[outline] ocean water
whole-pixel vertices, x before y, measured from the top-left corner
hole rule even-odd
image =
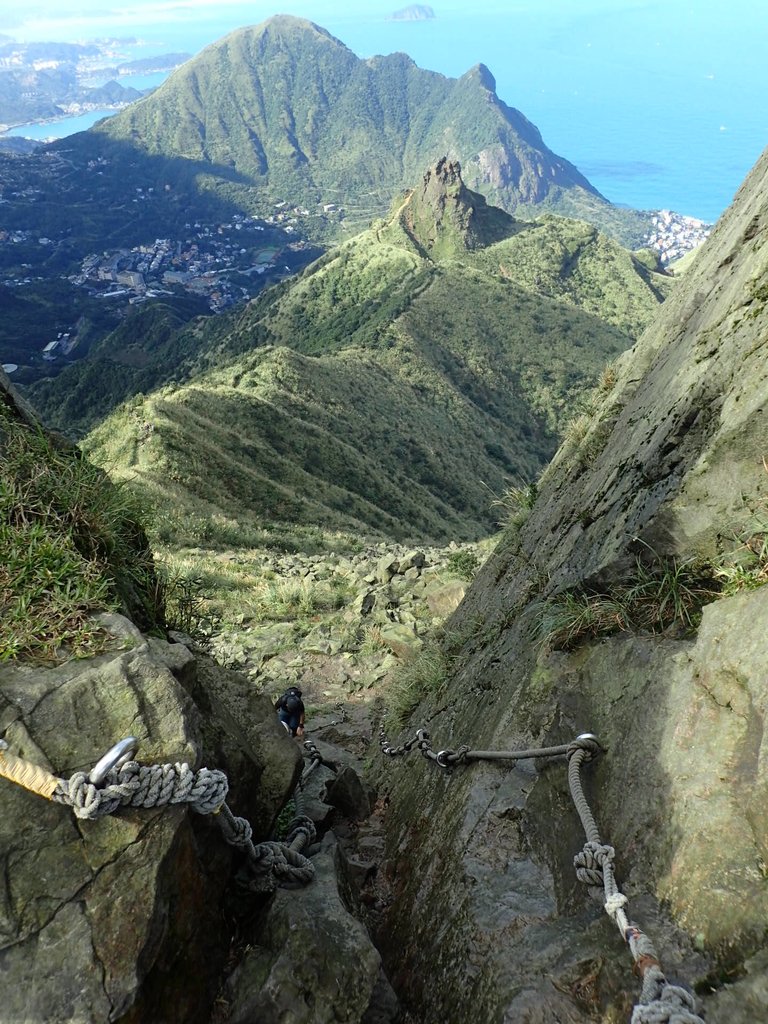
[[[39,141],[47,141],[63,138],[74,133],[84,131],[91,127],[98,121],[113,114],[114,110],[94,110],[82,114],[42,123],[22,125],[8,131],[6,136],[27,138]]]
[[[498,96],[535,123],[550,148],[576,165],[609,200],[644,209],[667,208],[712,222],[719,216],[768,142],[768,16],[763,0],[482,0],[471,7],[466,2],[433,0],[434,20],[410,22],[387,20],[404,3],[374,1],[365,5],[311,0],[294,3],[288,12],[317,22],[362,57],[399,51],[409,54],[418,65],[455,78],[482,61],[496,77]],[[17,38],[81,38],[132,33],[143,41],[128,56],[145,56],[170,50],[194,53],[237,27],[260,22],[278,10],[264,1],[186,4],[182,15],[174,14],[176,5],[145,6],[138,0],[118,22],[113,14],[81,18],[73,25],[65,19],[16,29]]]

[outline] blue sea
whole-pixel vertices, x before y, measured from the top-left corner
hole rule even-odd
[[[434,1],[434,18],[422,21],[393,21],[388,16],[406,4],[376,0],[365,5],[306,0],[280,10],[262,1],[149,6],[138,0],[120,22],[111,14],[80,18],[74,28],[63,18],[47,24],[47,36],[38,24],[36,38],[90,38],[129,33],[140,38],[129,57],[153,55],[171,50],[195,53],[233,29],[258,22],[275,13],[291,13],[319,23],[361,57],[402,50],[420,66],[456,78],[481,61],[496,77],[499,98],[521,111],[538,127],[547,146],[576,165],[609,200],[643,209],[667,208],[712,222],[719,216],[768,142],[768,10],[762,0],[526,0]],[[31,27],[18,26],[16,38],[30,38]]]

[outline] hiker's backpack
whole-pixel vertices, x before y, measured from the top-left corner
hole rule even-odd
[[[283,701],[283,706],[288,713],[293,713],[301,709],[301,699],[297,690],[293,689],[289,689],[284,696]]]

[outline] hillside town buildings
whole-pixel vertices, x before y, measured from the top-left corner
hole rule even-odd
[[[666,265],[678,260],[704,242],[712,231],[712,225],[698,219],[666,210],[659,210],[652,215],[652,227],[647,237],[647,246],[659,254],[662,263]]]

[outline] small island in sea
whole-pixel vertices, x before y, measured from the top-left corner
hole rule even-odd
[[[435,12],[431,6],[419,4],[413,4],[397,11],[390,15],[387,20],[398,21],[416,21],[427,20],[435,18]]]

